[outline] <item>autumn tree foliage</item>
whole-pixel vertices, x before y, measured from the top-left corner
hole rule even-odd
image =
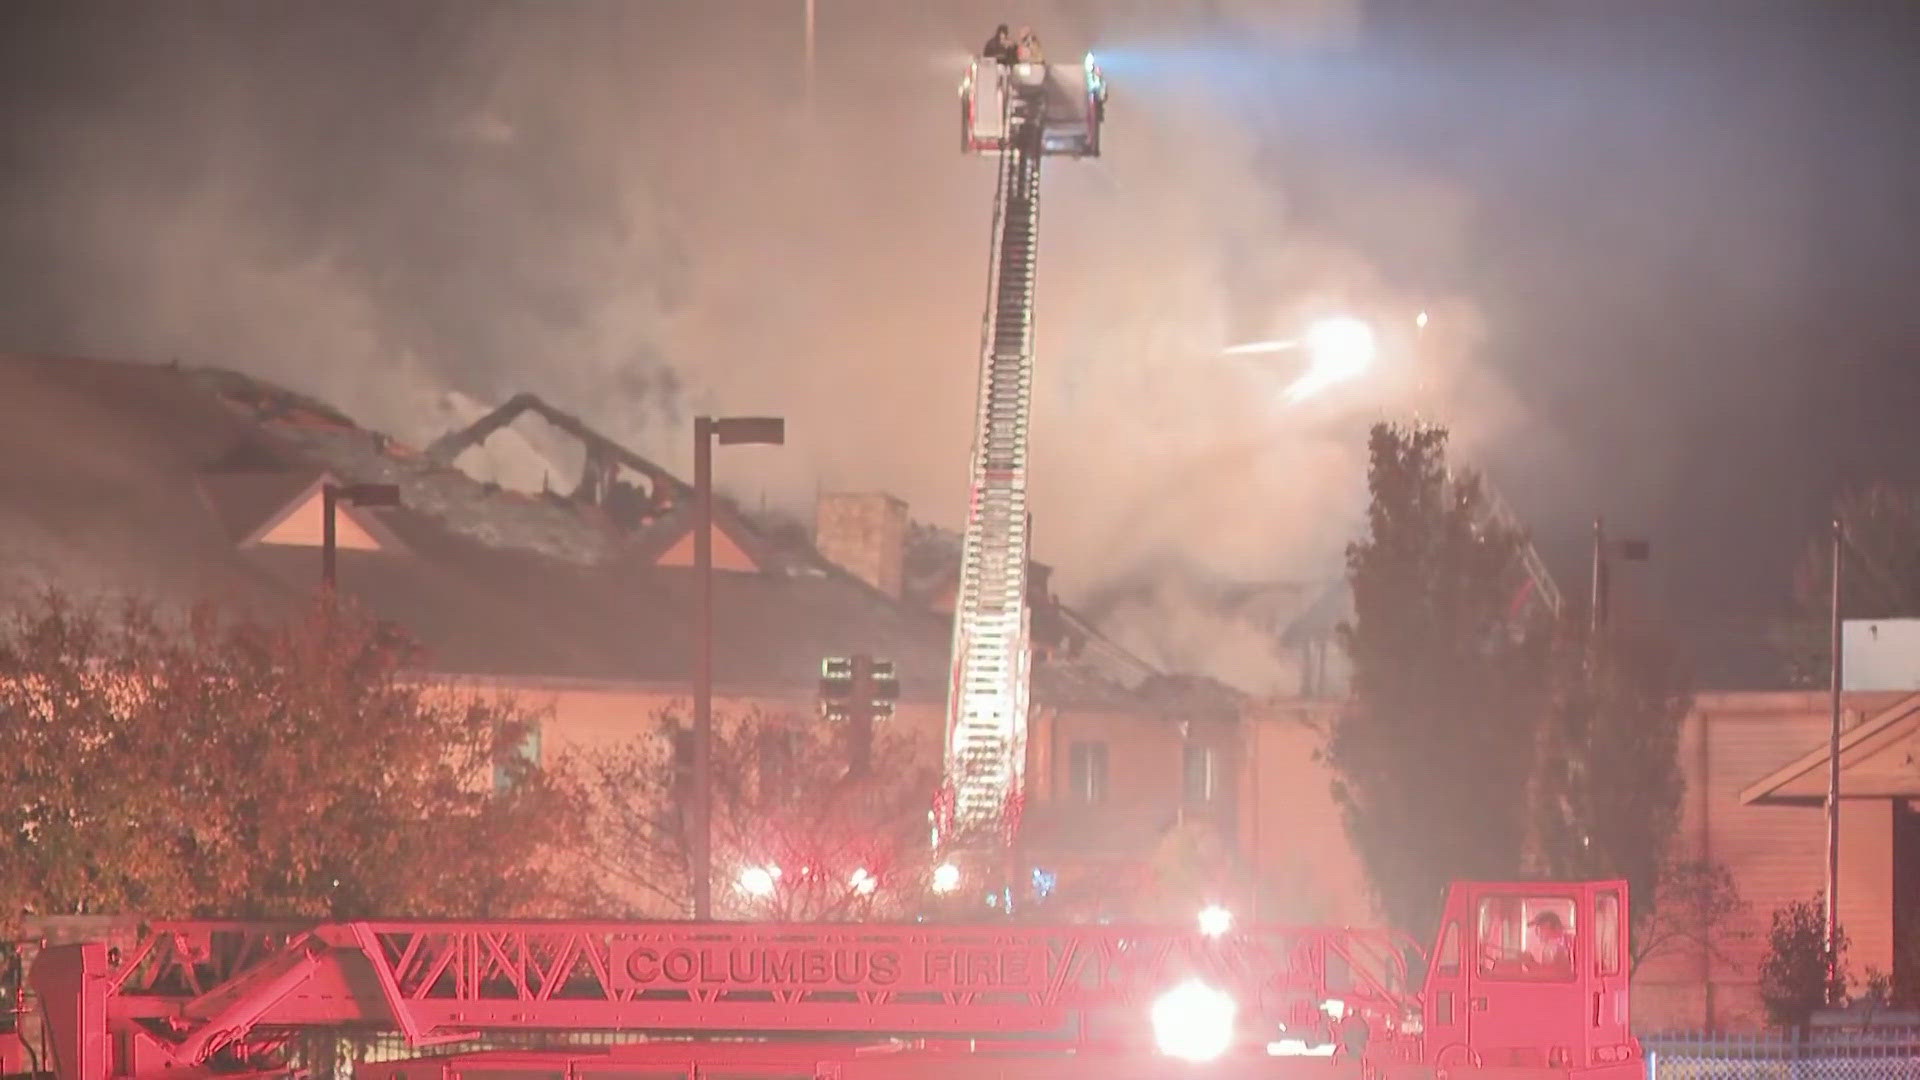
[[[1491,520],[1476,477],[1447,473],[1445,429],[1380,425],[1371,434],[1369,481],[1371,496],[1367,536],[1347,548],[1354,615],[1341,634],[1353,667],[1353,699],[1331,727],[1324,755],[1337,775],[1334,790],[1344,822],[1385,916],[1394,926],[1424,937],[1431,929],[1447,883],[1456,878],[1508,878],[1520,871],[1528,830],[1529,784],[1535,760],[1543,654],[1535,635],[1514,624],[1509,607],[1520,569],[1522,537]]]
[[[566,903],[541,865],[578,839],[579,804],[565,783],[529,762],[521,749],[538,716],[507,700],[426,684],[413,675],[416,647],[395,629],[326,599],[285,624],[233,618],[205,608],[173,621],[134,601],[109,609],[83,607],[50,595],[0,628],[0,768],[8,795],[0,807],[0,920],[11,928],[21,915],[129,912],[155,917],[196,915],[312,917],[502,915],[551,911]]]
[[[712,883],[715,917],[765,921],[843,921],[908,917],[927,900],[932,865],[928,816],[939,780],[932,759],[907,733],[882,728],[874,734],[869,769],[854,772],[847,728],[817,718],[751,711],[715,717],[712,764]],[[692,904],[692,729],[685,710],[671,707],[655,716],[648,730],[622,743],[581,754],[577,764],[592,804],[590,849],[602,891],[597,904],[609,916],[690,917]]]
[[[1702,859],[1670,858],[1662,868],[1650,897],[1652,903],[1644,903],[1635,895],[1635,928],[1630,944],[1632,971],[1637,972],[1643,963],[1674,954],[1702,956],[1717,967],[1735,967],[1733,948],[1753,935],[1748,925],[1749,906],[1740,894],[1730,869],[1721,863]],[[1644,919],[1637,914],[1641,906],[1650,909]]]

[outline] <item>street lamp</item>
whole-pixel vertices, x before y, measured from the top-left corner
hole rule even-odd
[[[323,507],[322,578],[325,586],[330,592],[336,584],[337,542],[336,516],[338,503],[344,501],[352,505],[371,507],[391,507],[400,505],[400,493],[398,485],[365,483],[342,485],[327,483],[323,485]]]
[[[712,918],[711,846],[712,668],[712,446],[716,441],[721,445],[783,445],[784,419],[773,417],[700,418],[695,418],[695,539],[696,600],[694,695],[694,880],[695,918],[704,921]]]

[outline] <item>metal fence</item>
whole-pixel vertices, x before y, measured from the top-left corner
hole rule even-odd
[[[1920,1028],[1886,1028],[1865,1030],[1816,1030],[1804,1038],[1774,1034],[1744,1035],[1661,1034],[1641,1038],[1646,1049],[1649,1080],[1920,1080]]]

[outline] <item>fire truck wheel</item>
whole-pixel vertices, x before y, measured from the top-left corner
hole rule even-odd
[[[1463,1067],[1477,1067],[1481,1064],[1476,1055],[1464,1044],[1452,1044],[1442,1049],[1435,1057],[1436,1080],[1452,1080],[1453,1071]]]

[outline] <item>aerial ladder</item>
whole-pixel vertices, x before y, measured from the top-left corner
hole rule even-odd
[[[1626,882],[1455,882],[1447,891],[1430,951],[1397,931],[1246,925],[1214,934],[1167,926],[669,923],[545,920],[284,922],[100,920],[90,927],[48,925],[20,946],[29,974],[22,1029],[0,1052],[11,1080],[1167,1080],[1436,1080],[1641,1080],[1647,1065],[1630,1026]]]
[[[982,331],[969,506],[955,606],[951,679],[946,728],[945,782],[936,823],[936,845],[953,857],[973,857],[1009,851],[1019,818],[1026,747],[1030,650],[1027,570],[1029,565],[1028,440],[1034,345],[1034,305],[1041,165],[1046,156],[1097,157],[1106,98],[1105,83],[1091,56],[1072,64],[974,62],[960,88],[963,151],[999,159],[990,255],[988,296]]]

